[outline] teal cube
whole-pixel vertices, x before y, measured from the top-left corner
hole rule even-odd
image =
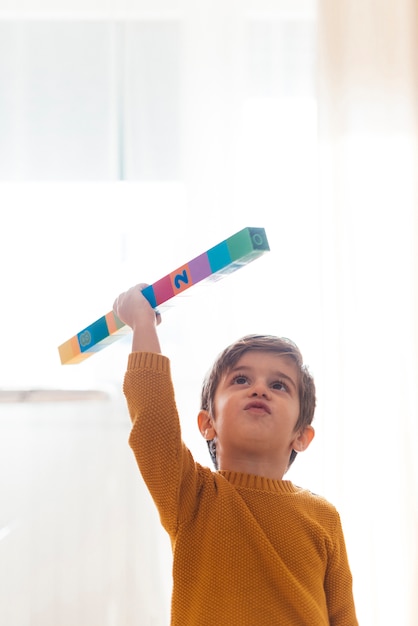
[[[209,263],[212,273],[216,273],[231,264],[231,258],[229,250],[227,245],[226,240],[216,246],[207,251]]]
[[[82,352],[91,351],[93,347],[104,339],[109,336],[109,332],[105,316],[103,316],[97,320],[91,325],[84,329],[77,335],[81,353]]]

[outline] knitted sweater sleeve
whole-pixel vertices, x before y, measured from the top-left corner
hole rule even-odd
[[[357,625],[357,621],[352,593],[352,577],[349,565],[344,537],[340,517],[336,512],[335,525],[333,536],[332,549],[330,550],[327,570],[324,582],[324,586],[327,599],[330,626],[351,625]]]
[[[139,469],[159,512],[162,525],[172,537],[176,534],[179,524],[191,514],[195,501],[193,496],[198,488],[197,482],[198,476],[193,458],[181,438],[181,431],[168,358],[160,354],[141,352],[134,352],[129,355],[123,388],[132,422],[132,428],[129,439],[129,443],[134,453]]]

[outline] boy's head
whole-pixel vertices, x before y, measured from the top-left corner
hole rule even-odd
[[[247,335],[230,345],[219,354],[203,383],[201,395],[201,410],[206,411],[215,419],[215,395],[219,384],[223,377],[231,371],[244,354],[253,351],[270,353],[290,359],[296,368],[298,380],[297,380],[300,411],[294,430],[301,430],[312,423],[316,401],[316,397],[314,380],[303,362],[302,356],[298,348],[291,340],[270,335]],[[214,466],[218,469],[216,453],[216,440],[207,441],[208,447]],[[288,467],[292,464],[297,454],[296,450],[292,450],[289,460]]]

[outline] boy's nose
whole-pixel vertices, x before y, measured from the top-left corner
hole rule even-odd
[[[269,392],[268,386],[264,383],[260,381],[260,382],[254,384],[251,391],[251,395],[254,396],[262,396],[267,397]]]

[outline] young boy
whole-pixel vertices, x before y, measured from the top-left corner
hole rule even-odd
[[[227,348],[218,358],[203,385],[201,409],[198,415],[199,430],[208,443],[217,472],[197,464],[182,440],[171,377],[169,360],[162,355],[156,328],[161,319],[141,293],[146,284],[139,284],[119,296],[114,302],[114,311],[133,331],[132,349],[124,382],[124,391],[133,425],[129,441],[144,479],[159,511],[161,522],[171,539],[173,554],[172,626],[357,626],[352,591],[352,582],[339,515],[333,506],[324,499],[294,485],[283,477],[296,454],[306,449],[315,435],[311,424],[315,406],[315,385],[296,346],[291,341],[269,336],[247,336]]]

